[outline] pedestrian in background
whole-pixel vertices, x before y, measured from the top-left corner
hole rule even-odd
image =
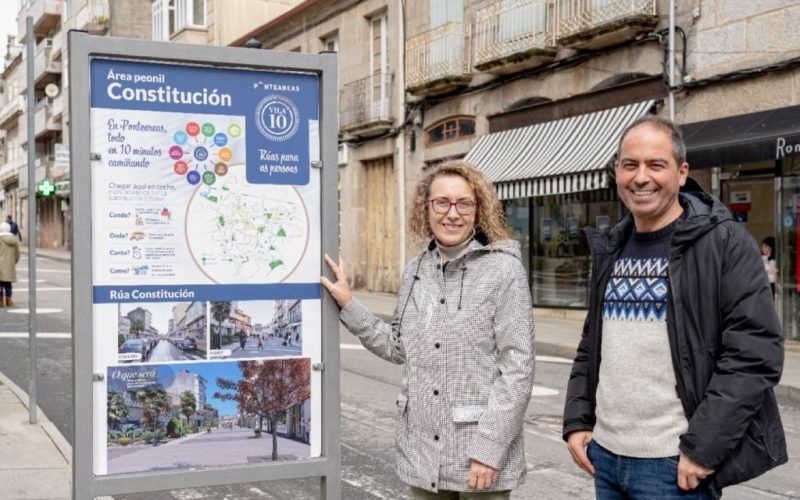
[[[21,243],[22,241],[22,236],[18,226],[16,222],[14,222],[11,214],[7,214],[7,222],[9,225],[11,234],[16,236],[19,240]]]
[[[446,162],[419,182],[410,211],[409,230],[427,243],[420,253],[406,264],[393,320],[385,324],[351,294],[341,259],[337,265],[327,254],[324,258],[335,274],[335,283],[324,277],[320,280],[341,307],[340,319],[368,350],[394,364],[404,364],[404,373],[397,402],[396,470],[401,480],[410,485],[413,499],[454,498],[508,499],[511,491],[523,482],[526,472],[523,436],[523,419],[531,393],[534,370],[534,335],[530,293],[518,242],[508,239],[502,208],[487,177],[465,162]]]
[[[774,299],[775,289],[775,284],[777,280],[778,272],[775,256],[775,240],[773,236],[768,236],[761,242],[761,249],[762,261],[765,268],[772,293]]]
[[[20,255],[19,245],[17,237],[11,233],[11,227],[6,221],[0,224],[0,307],[12,307],[14,304],[12,298],[12,283],[16,281],[16,263],[19,261]]]
[[[787,461],[786,443],[773,390],[780,379],[783,361],[783,336],[755,240],[719,200],[703,192],[680,193],[689,173],[681,130],[670,121],[650,115],[635,121],[621,136],[615,173],[619,197],[630,212],[618,225],[603,232],[586,229],[594,264],[588,312],[568,386],[562,432],[574,461],[594,477],[597,499],[717,499],[723,487],[749,480]]]

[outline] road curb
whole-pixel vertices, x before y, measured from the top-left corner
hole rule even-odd
[[[33,425],[40,425],[45,432],[54,444],[67,463],[71,465],[72,453],[71,445],[67,441],[38,405],[37,406],[37,424]],[[28,394],[0,371],[0,382],[11,390],[22,403],[25,408],[29,410],[29,401]]]
[[[36,256],[38,257],[47,259],[64,263],[71,263],[71,258],[69,257],[63,257],[44,254],[37,253]]]

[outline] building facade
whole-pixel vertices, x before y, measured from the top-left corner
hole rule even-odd
[[[135,321],[140,322],[142,327],[142,332],[146,332],[152,329],[151,321],[152,323],[152,313],[148,310],[141,307],[138,307],[127,313],[127,318],[130,320],[131,324]]]
[[[676,2],[676,52],[669,54],[669,0],[372,0],[331,2],[308,0],[280,17],[231,43],[238,46],[255,37],[267,49],[305,51],[335,50],[340,54],[340,249],[354,288],[394,292],[402,265],[421,248],[405,231],[405,207],[411,201],[415,184],[428,169],[446,160],[464,158],[477,164],[494,183],[504,204],[512,236],[521,242],[535,305],[558,314],[582,315],[588,300],[589,255],[579,229],[588,225],[604,228],[617,223],[623,212],[612,178],[615,147],[622,129],[639,116],[648,113],[670,116],[668,61],[674,59],[674,116],[687,135],[691,175],[706,189],[721,198],[758,241],[769,235],[777,238],[780,276],[776,299],[789,337],[797,337],[800,306],[800,236],[795,228],[800,217],[800,141],[799,38],[793,35],[800,13],[797,2],[753,2],[746,0]]]
[[[273,316],[271,322],[266,328],[271,336],[284,339],[284,344],[295,345],[302,343],[302,304],[301,300],[276,300],[273,304]]]
[[[37,244],[42,247],[55,248],[69,248],[70,221],[69,216],[70,173],[69,154],[69,106],[67,32],[72,29],[87,31],[92,34],[124,37],[149,38],[151,32],[149,11],[141,9],[141,3],[135,0],[25,0],[17,14],[18,28],[14,43],[9,44],[5,58],[5,68],[2,74],[3,91],[0,100],[0,132],[5,133],[3,162],[0,166],[0,187],[3,211],[14,216],[25,233],[28,227],[27,208],[28,185],[27,152],[29,147],[35,148],[35,177],[29,183],[38,183],[47,178],[56,185],[55,196],[37,198]],[[34,139],[27,138],[27,83],[24,45],[27,39],[26,20],[29,15],[33,18],[35,43],[34,60]]]
[[[797,146],[800,142],[800,38],[792,36],[800,19],[800,5],[796,2],[751,2],[732,0],[724,2],[701,2],[682,20],[687,36],[686,66],[677,105],[676,118],[682,125],[687,142],[690,173],[699,179],[706,190],[718,196],[755,238],[757,243],[770,236],[775,238],[778,275],[775,288],[776,302],[787,338],[800,339],[800,150]]]
[[[153,40],[192,44],[225,46],[246,32],[278,16],[300,3],[300,0],[151,0],[151,19],[152,31],[151,36]]]
[[[335,1],[310,0],[234,41],[233,45],[241,46],[254,37],[266,49],[315,53],[322,51],[339,52],[339,171],[340,213],[348,215],[340,218],[340,247],[348,275],[354,287],[396,293],[399,283],[399,273],[405,258],[405,197],[404,192],[405,134],[400,132],[405,118],[403,64],[403,14],[400,1],[372,0],[349,0]]]
[[[186,308],[184,317],[182,321],[185,325],[183,329],[182,334],[179,338],[193,338],[197,343],[197,349],[201,351],[206,351],[207,325],[206,302],[190,302]]]
[[[239,334],[239,332],[243,332],[248,338],[251,334],[251,317],[243,310],[239,308],[235,308],[231,310],[230,319],[233,323],[234,334]]]
[[[204,426],[207,419],[206,414],[207,397],[206,393],[207,381],[201,376],[186,370],[180,370],[175,373],[174,381],[165,389],[171,400],[174,416],[180,416],[181,399],[180,395],[185,392],[190,392],[195,396],[196,411],[189,420],[190,424],[195,427]]]

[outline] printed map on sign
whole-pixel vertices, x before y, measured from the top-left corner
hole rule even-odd
[[[195,193],[187,209],[186,231],[192,257],[201,270],[213,281],[219,283],[236,283],[247,282],[278,283],[289,277],[301,261],[308,245],[309,227],[307,207],[294,187],[282,185],[247,184],[243,165],[232,165],[226,176],[218,177],[214,185],[201,185]]]

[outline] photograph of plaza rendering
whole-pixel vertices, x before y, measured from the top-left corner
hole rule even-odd
[[[159,302],[150,303],[118,304],[118,327],[117,334],[118,354],[117,358],[120,363],[143,362],[162,362],[205,359],[207,348],[207,311],[206,302]]]
[[[192,363],[176,365],[129,365],[108,368],[107,413],[107,473],[112,474],[223,466],[307,458],[310,454],[310,361],[306,358],[272,360]]]
[[[291,300],[247,301],[226,301],[210,302],[209,318],[210,324],[210,344],[209,359],[246,359],[301,355],[303,340],[302,315],[302,301],[298,299]]]

